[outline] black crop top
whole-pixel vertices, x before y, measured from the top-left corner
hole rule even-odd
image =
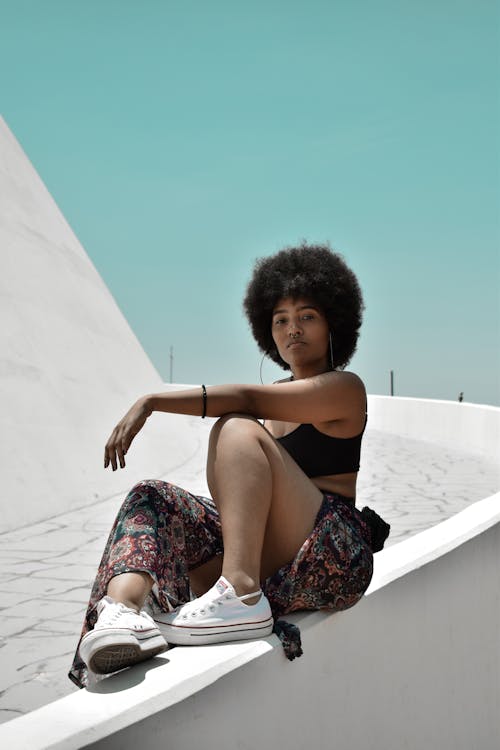
[[[277,439],[308,477],[316,477],[355,472],[359,471],[361,440],[366,427],[366,420],[362,431],[359,435],[349,438],[341,438],[329,436],[319,431],[311,424],[301,424],[291,432]]]

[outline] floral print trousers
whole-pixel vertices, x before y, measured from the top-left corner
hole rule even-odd
[[[107,541],[92,590],[80,638],[94,626],[97,618],[96,604],[105,595],[110,578],[125,572],[147,571],[156,582],[145,606],[150,612],[169,611],[191,599],[189,572],[224,552],[220,520],[215,503],[211,499],[193,495],[177,486],[161,480],[146,480],[135,485],[129,493],[119,511]],[[298,610],[320,610],[339,611],[352,607],[361,599],[371,580],[373,571],[371,530],[352,500],[337,494],[325,493],[311,533],[292,560],[262,582],[262,589],[269,600],[275,621],[274,631],[279,637],[289,660],[302,654],[298,627],[277,619],[282,615]],[[88,675],[77,648],[69,676],[80,688],[88,685]]]

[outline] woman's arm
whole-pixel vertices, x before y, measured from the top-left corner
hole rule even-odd
[[[344,419],[352,415],[353,409],[363,408],[365,401],[365,388],[360,378],[353,373],[343,372],[330,372],[304,379],[268,385],[224,385],[207,387],[206,416],[217,417],[230,413],[244,413],[257,418],[302,423],[326,422]],[[110,463],[115,471],[118,457],[121,468],[125,466],[124,457],[133,440],[153,411],[200,416],[204,413],[202,386],[193,389],[146,395],[136,402],[114,429],[105,447],[104,463],[105,469]]]
[[[245,413],[260,419],[271,419],[292,422],[324,422],[342,419],[351,415],[353,407],[361,401],[364,405],[365,390],[361,379],[353,373],[345,372],[330,372],[301,380],[290,381],[268,385],[253,385],[249,384],[210,386],[206,388],[207,393],[206,416],[217,417],[229,413]],[[203,408],[202,387],[181,391],[174,391],[146,396],[145,400],[150,410],[201,416]]]

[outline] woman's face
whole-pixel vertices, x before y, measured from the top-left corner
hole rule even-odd
[[[319,372],[323,372],[330,369],[329,360],[329,327],[325,316],[313,300],[304,298],[283,298],[278,301],[274,308],[272,318],[272,336],[281,358],[294,369],[294,367],[315,367]]]

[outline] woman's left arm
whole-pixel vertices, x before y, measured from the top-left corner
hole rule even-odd
[[[363,383],[359,377],[353,373],[341,371],[325,373],[300,380],[283,382],[270,385],[258,385],[244,384],[207,386],[206,416],[218,417],[228,413],[244,413],[257,418],[271,419],[292,422],[323,422],[343,419],[352,414],[352,408],[361,401],[364,405],[365,391]],[[150,410],[193,415],[201,415],[203,411],[203,396],[201,387],[184,391],[175,391],[159,394],[152,394],[144,398]]]
[[[200,416],[218,417],[230,413],[243,413],[259,418],[292,422],[326,422],[347,418],[357,406],[364,403],[365,395],[364,385],[359,377],[350,372],[329,372],[308,378],[269,385],[255,385],[247,384],[211,386],[206,387],[207,398],[204,404],[202,387],[186,390],[147,395],[137,401],[117,425],[106,445],[104,461],[105,468],[111,463],[115,471],[117,456],[121,467],[125,466],[124,457],[132,441],[153,411]]]

